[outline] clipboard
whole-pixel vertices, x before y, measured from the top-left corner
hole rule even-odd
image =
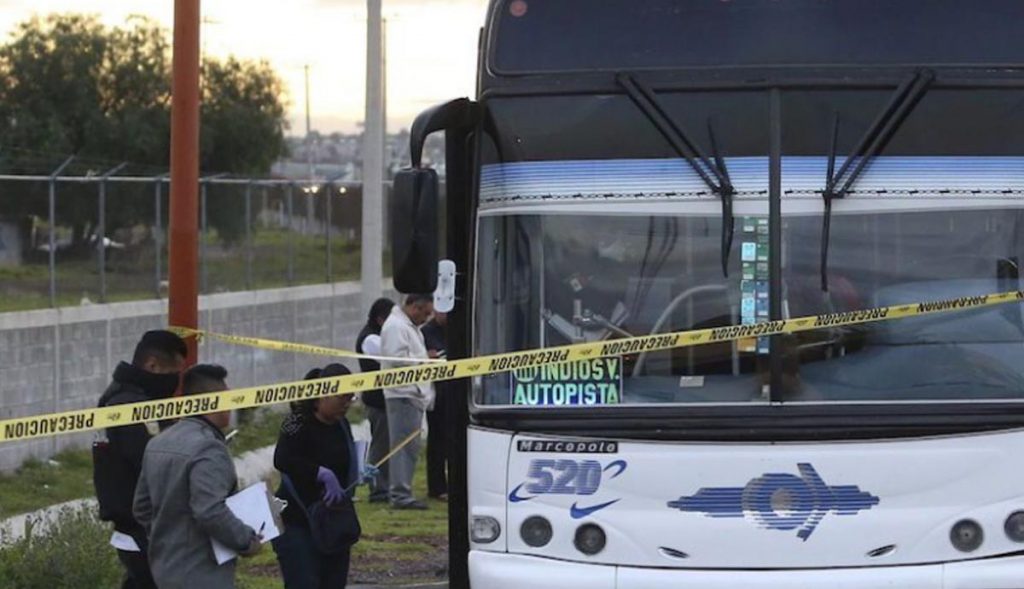
[[[283,533],[284,527],[280,513],[283,508],[282,502],[272,495],[266,482],[260,481],[233,495],[226,498],[225,503],[228,508],[236,517],[261,535],[264,544],[278,537]],[[215,559],[218,566],[238,557],[238,553],[216,540],[211,538],[211,543]]]

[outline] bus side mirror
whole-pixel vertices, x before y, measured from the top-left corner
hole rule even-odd
[[[391,209],[392,263],[393,280],[396,291],[406,294],[424,293],[429,294],[436,290],[438,278],[438,205],[439,183],[437,174],[433,169],[415,168],[399,171],[394,179]]]

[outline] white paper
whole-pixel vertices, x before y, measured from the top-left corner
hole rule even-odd
[[[363,342],[363,353],[365,354],[377,356],[381,355],[381,336],[374,334],[370,334]]]
[[[119,550],[129,552],[141,552],[140,548],[132,537],[126,534],[116,531],[111,535],[110,545]]]
[[[235,516],[262,536],[262,542],[265,543],[280,536],[282,532],[278,528],[273,516],[268,490],[266,483],[261,481],[250,486],[225,500],[226,505]],[[237,557],[238,553],[214,539],[210,539],[218,566]]]

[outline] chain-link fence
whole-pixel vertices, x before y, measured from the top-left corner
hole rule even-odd
[[[167,227],[170,183],[166,175],[157,177],[115,176],[116,169],[102,175],[82,176],[0,176],[0,311],[7,311],[163,297],[167,294]],[[204,294],[359,279],[362,187],[359,183],[329,181],[316,183],[273,179],[242,179],[216,176],[200,179],[200,289]],[[391,186],[385,186],[385,204]]]

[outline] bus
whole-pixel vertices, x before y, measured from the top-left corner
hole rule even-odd
[[[1012,0],[492,0],[480,38],[477,95],[436,106],[417,117],[411,132],[412,167],[396,176],[391,209],[394,280],[398,292],[433,292],[439,256],[453,262],[450,359],[974,296],[1019,289],[1024,246],[1024,4]],[[452,403],[451,586],[480,588],[643,589],[682,587],[995,589],[1024,586],[1024,474],[1013,457],[1024,455],[1024,323],[1020,304],[1007,305],[517,370],[452,383],[446,392],[466,402]],[[445,132],[445,198],[441,199],[437,174],[422,162],[423,142],[433,132]]]

